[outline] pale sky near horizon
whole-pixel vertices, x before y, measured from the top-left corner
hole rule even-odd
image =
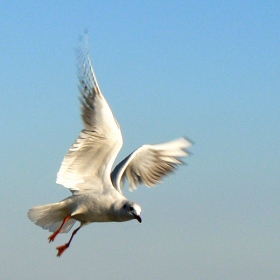
[[[4,1],[0,3],[1,38],[0,67],[1,105],[1,214],[2,222],[0,244],[1,251],[0,268],[2,279],[135,279],[248,280],[280,280],[280,187],[280,145],[280,3],[276,1],[169,1]],[[125,142],[118,161],[143,144],[164,142],[184,135],[193,141],[192,154],[180,168],[155,188],[149,189],[143,186],[131,194],[126,186],[125,195],[141,205],[143,224],[133,221],[124,223],[94,224],[83,228],[75,237],[70,247],[59,260],[55,247],[68,241],[71,233],[61,235],[50,245],[47,239],[50,233],[31,223],[27,217],[27,210],[33,206],[60,201],[70,195],[69,191],[55,183],[56,175],[63,157],[82,129],[79,109],[75,49],[84,30],[88,30],[90,53],[100,86],[122,129]]]

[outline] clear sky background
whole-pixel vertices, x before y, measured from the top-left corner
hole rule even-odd
[[[2,279],[166,279],[249,280],[280,280],[280,187],[280,109],[280,1],[7,1],[3,0],[0,5],[1,39],[0,66],[1,108],[0,112],[1,130],[0,168],[1,180],[1,207],[0,270]],[[86,28],[89,34],[90,52],[101,88],[122,128],[125,142],[118,161],[142,144],[163,142],[185,135],[193,141],[192,154],[174,175],[170,176],[160,185],[152,189],[142,187],[132,194],[125,189],[125,195],[142,206],[142,225],[135,221],[125,223],[93,224],[82,229],[74,239],[70,247],[59,260],[56,256],[56,246],[64,244],[71,234],[61,235],[50,245],[47,239],[50,233],[32,224],[27,217],[27,212],[32,206],[60,201],[70,195],[69,191],[55,183],[57,171],[65,154],[78,135],[82,127],[79,109],[75,49]]]

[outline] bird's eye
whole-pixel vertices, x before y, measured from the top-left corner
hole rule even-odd
[[[123,209],[126,209],[126,204],[124,204],[123,207]]]
[[[131,205],[129,208],[129,211],[135,210],[134,209]]]

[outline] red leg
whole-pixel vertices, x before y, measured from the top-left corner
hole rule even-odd
[[[70,215],[66,217],[63,221],[59,229],[50,236],[49,236],[48,240],[49,238],[49,242],[53,242],[58,234],[62,231],[62,229],[65,224],[71,217],[71,215]]]
[[[78,231],[81,227],[83,225],[81,225],[76,229],[74,230],[69,241],[67,241],[69,242],[61,246],[59,246],[56,248],[58,251],[57,255],[59,258],[68,247],[69,247],[72,240],[74,236]]]

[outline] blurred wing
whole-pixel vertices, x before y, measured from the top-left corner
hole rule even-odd
[[[57,176],[56,182],[68,188],[73,192],[81,190],[89,190],[102,191],[102,186],[107,185],[106,182],[110,183],[110,174],[113,163],[122,145],[123,141],[120,128],[107,102],[102,94],[93,69],[90,57],[87,50],[87,61],[81,50],[78,58],[79,64],[79,77],[80,85],[79,85],[82,116],[84,127],[75,143],[71,147],[64,158]]]
[[[180,138],[173,141],[155,145],[145,145],[137,149],[116,166],[111,175],[112,182],[116,189],[121,193],[124,179],[126,178],[130,185],[130,190],[136,189],[139,184],[143,183],[150,187],[154,186],[162,180],[164,176],[173,171],[177,166],[177,165],[182,163],[179,158],[188,156],[186,149],[191,146],[190,142],[184,138]]]

